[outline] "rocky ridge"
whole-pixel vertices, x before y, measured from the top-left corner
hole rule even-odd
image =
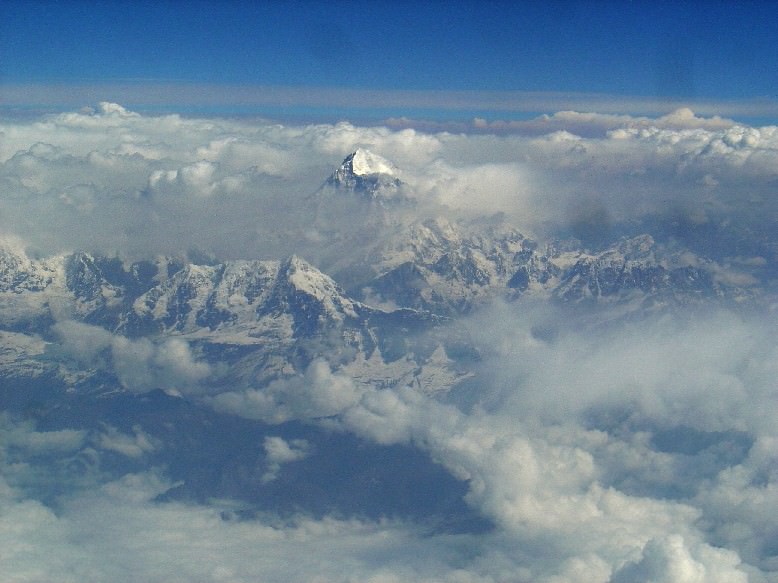
[[[203,265],[180,259],[160,257],[131,264],[82,252],[41,259],[28,257],[20,243],[6,242],[0,248],[0,326],[5,342],[18,348],[5,350],[0,375],[18,374],[31,359],[40,364],[29,371],[71,371],[74,365],[59,358],[52,326],[64,321],[80,322],[120,338],[145,339],[160,345],[174,338],[187,342],[196,358],[212,367],[211,386],[241,385],[261,386],[278,378],[301,373],[314,360],[322,357],[361,383],[410,383],[432,392],[448,389],[467,375],[467,361],[478,354],[450,318],[472,312],[498,298],[510,302],[526,297],[567,306],[618,306],[622,313],[669,309],[675,306],[712,301],[736,306],[761,301],[759,282],[748,274],[681,248],[671,249],[646,234],[622,239],[594,252],[571,240],[541,243],[521,233],[501,215],[471,219],[429,218],[408,222],[386,220],[392,213],[381,193],[408,187],[398,180],[394,165],[364,149],[349,155],[322,188],[321,204],[358,203],[367,220],[360,246],[344,235],[348,248],[326,274],[298,256],[269,261],[239,260]]]

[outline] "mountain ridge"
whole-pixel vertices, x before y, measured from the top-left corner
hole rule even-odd
[[[41,259],[28,257],[21,242],[8,239],[0,248],[0,329],[25,346],[41,346],[33,340],[57,341],[51,331],[58,322],[76,321],[125,339],[162,345],[174,338],[186,342],[194,356],[218,371],[225,366],[232,369],[210,382],[259,386],[291,374],[301,374],[315,359],[326,357],[333,366],[367,382],[395,375],[433,392],[451,389],[447,384],[467,375],[444,354],[464,354],[462,362],[478,357],[474,346],[452,322],[498,300],[510,303],[523,298],[564,306],[617,307],[620,316],[713,302],[735,308],[770,301],[755,278],[737,268],[702,257],[682,247],[668,248],[648,234],[620,238],[592,252],[576,240],[538,242],[522,233],[502,215],[452,219],[441,216],[406,222],[392,218],[399,208],[378,203],[376,198],[352,197],[355,188],[400,184],[392,163],[366,150],[356,149],[335,172],[317,202],[330,213],[360,208],[339,244],[337,261],[323,271],[294,252],[282,260],[241,259],[203,263],[166,256],[132,263],[79,251]],[[374,182],[358,183],[365,176]],[[344,225],[341,216],[333,225]]]

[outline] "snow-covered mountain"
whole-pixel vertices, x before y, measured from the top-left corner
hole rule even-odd
[[[611,304],[628,302],[640,308],[712,300],[727,303],[756,301],[759,295],[755,280],[732,266],[720,264],[686,250],[674,250],[658,243],[649,234],[621,239],[598,251],[589,251],[576,241],[553,241],[543,244],[523,235],[500,216],[464,221],[453,221],[443,218],[431,219],[409,225],[377,242],[357,260],[362,269],[356,270],[353,263],[343,270],[344,279],[355,273],[359,279],[350,284],[356,296],[379,305],[407,307],[449,315],[466,313],[497,298],[512,300],[524,296],[561,303]]]
[[[4,305],[14,305],[16,310],[0,320],[0,329],[7,330],[7,342],[20,348],[7,350],[7,374],[17,374],[29,346],[38,347],[31,358],[51,361],[58,351],[44,348],[51,339],[51,326],[63,321],[79,321],[121,338],[148,339],[159,345],[174,337],[185,341],[192,347],[195,357],[215,367],[213,384],[243,384],[257,387],[273,379],[300,373],[315,359],[325,356],[336,367],[349,365],[350,375],[369,383],[373,374],[387,382],[387,366],[410,383],[427,361],[441,362],[447,340],[437,332],[448,324],[438,316],[407,309],[386,310],[374,308],[347,296],[335,281],[296,255],[282,261],[233,261],[215,265],[200,265],[163,259],[126,265],[117,260],[80,253],[39,262],[6,248],[2,277],[9,282],[0,293]],[[429,390],[442,390],[448,386],[436,386]]]
[[[478,352],[447,318],[472,312],[498,298],[510,302],[523,297],[566,305],[618,306],[621,314],[710,301],[739,306],[763,300],[759,281],[743,269],[702,257],[687,249],[660,244],[650,234],[621,239],[593,252],[574,240],[539,242],[522,233],[503,216],[457,219],[439,217],[407,221],[406,211],[415,203],[401,194],[407,189],[393,163],[360,148],[348,156],[315,196],[321,212],[311,229],[326,228],[325,215],[339,236],[330,238],[329,276],[297,255],[281,260],[237,260],[208,264],[163,257],[132,263],[82,252],[40,259],[28,257],[20,243],[7,240],[0,248],[0,325],[7,347],[0,362],[0,375],[17,374],[29,364],[30,374],[74,375],[74,363],[59,357],[56,323],[76,321],[125,339],[145,339],[158,346],[175,338],[187,343],[194,358],[210,366],[212,386],[242,385],[256,387],[303,371],[316,359],[322,357],[360,383],[384,385],[401,382],[432,392],[447,390],[467,375],[468,362]]]
[[[32,431],[31,452],[40,439],[78,441],[80,448],[46,465],[47,502],[58,509],[61,482],[77,488],[84,476],[99,476],[103,483],[160,467],[172,486],[151,503],[180,500],[227,507],[213,518],[238,525],[264,511],[282,518],[304,514],[378,520],[424,520],[424,533],[498,532],[502,523],[479,500],[495,483],[484,479],[498,471],[522,495],[526,484],[552,471],[560,500],[573,496],[571,517],[592,491],[588,484],[639,500],[638,513],[646,514],[642,489],[660,464],[688,502],[698,495],[678,468],[692,462],[706,468],[702,478],[747,459],[750,443],[741,431],[719,431],[718,391],[708,385],[714,374],[701,375],[686,410],[696,412],[711,404],[707,425],[665,429],[666,417],[653,418],[632,401],[653,394],[650,406],[678,415],[674,405],[696,373],[677,376],[664,355],[674,352],[700,369],[718,370],[724,384],[737,390],[736,406],[751,399],[740,387],[755,380],[768,395],[772,369],[769,365],[772,348],[738,351],[751,337],[728,309],[724,318],[705,319],[709,307],[774,306],[773,256],[768,248],[720,241],[715,252],[647,224],[591,246],[574,239],[541,239],[517,227],[506,215],[455,214],[412,191],[413,178],[382,157],[362,149],[352,152],[309,199],[311,220],[289,233],[291,256],[239,259],[152,257],[136,262],[82,251],[39,258],[11,239],[0,243],[0,399],[6,412]],[[686,435],[690,444],[670,466],[668,450]],[[610,463],[629,444],[626,474]],[[514,485],[514,468],[530,466],[531,479]],[[662,499],[679,495],[670,482],[656,486]],[[633,459],[647,457],[645,473],[633,473]],[[564,418],[579,424],[573,433],[562,435]],[[535,461],[550,455],[552,461],[537,475]],[[714,448],[730,461],[712,465]],[[715,336],[721,328],[734,325],[735,335]]]
[[[383,204],[395,199],[403,198],[404,183],[397,176],[397,169],[391,162],[372,152],[363,148],[359,148],[345,158],[338,169],[327,179],[324,186],[338,190],[342,193],[347,192]]]
[[[733,267],[696,254],[689,249],[657,241],[649,234],[622,237],[593,251],[576,240],[537,241],[519,230],[501,215],[457,219],[442,215],[416,219],[412,210],[418,202],[414,197],[401,198],[403,204],[385,205],[391,194],[410,189],[396,178],[398,171],[392,163],[362,148],[349,155],[325,184],[318,200],[321,225],[336,225],[322,246],[323,268],[360,300],[387,308],[404,307],[447,315],[466,313],[498,297],[512,300],[525,295],[564,304],[628,304],[635,309],[654,309],[666,306],[712,300],[736,304],[755,300],[759,294],[752,279]]]

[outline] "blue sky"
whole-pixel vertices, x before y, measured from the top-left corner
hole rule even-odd
[[[202,87],[246,86],[315,89],[379,90],[388,94],[399,91],[548,92],[567,94],[599,94],[620,102],[632,95],[667,102],[770,100],[778,99],[778,33],[774,25],[774,6],[767,2],[690,2],[682,4],[637,2],[348,2],[25,2],[9,0],[0,7],[0,91],[6,90],[5,104],[25,99],[8,97],[8,87],[57,84],[83,87],[126,83],[137,87],[190,86],[192,93],[208,93]],[[360,103],[360,96],[336,104],[341,110]],[[405,104],[386,113],[417,113]],[[467,108],[466,114],[480,114],[476,104]],[[160,103],[150,92],[145,101]],[[46,99],[39,91],[31,101]]]

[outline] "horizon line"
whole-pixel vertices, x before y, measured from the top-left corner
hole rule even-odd
[[[778,98],[769,96],[736,99],[728,98],[644,96],[581,92],[537,91],[504,91],[469,89],[379,89],[338,87],[223,84],[174,81],[127,80],[118,82],[66,82],[0,83],[0,108],[52,108],[83,107],[107,101],[141,109],[158,108],[238,109],[295,108],[327,111],[335,109],[350,110],[363,114],[380,110],[397,114],[405,110],[446,113],[545,114],[568,111],[639,115],[665,115],[681,108],[688,108],[700,115],[778,119]]]

